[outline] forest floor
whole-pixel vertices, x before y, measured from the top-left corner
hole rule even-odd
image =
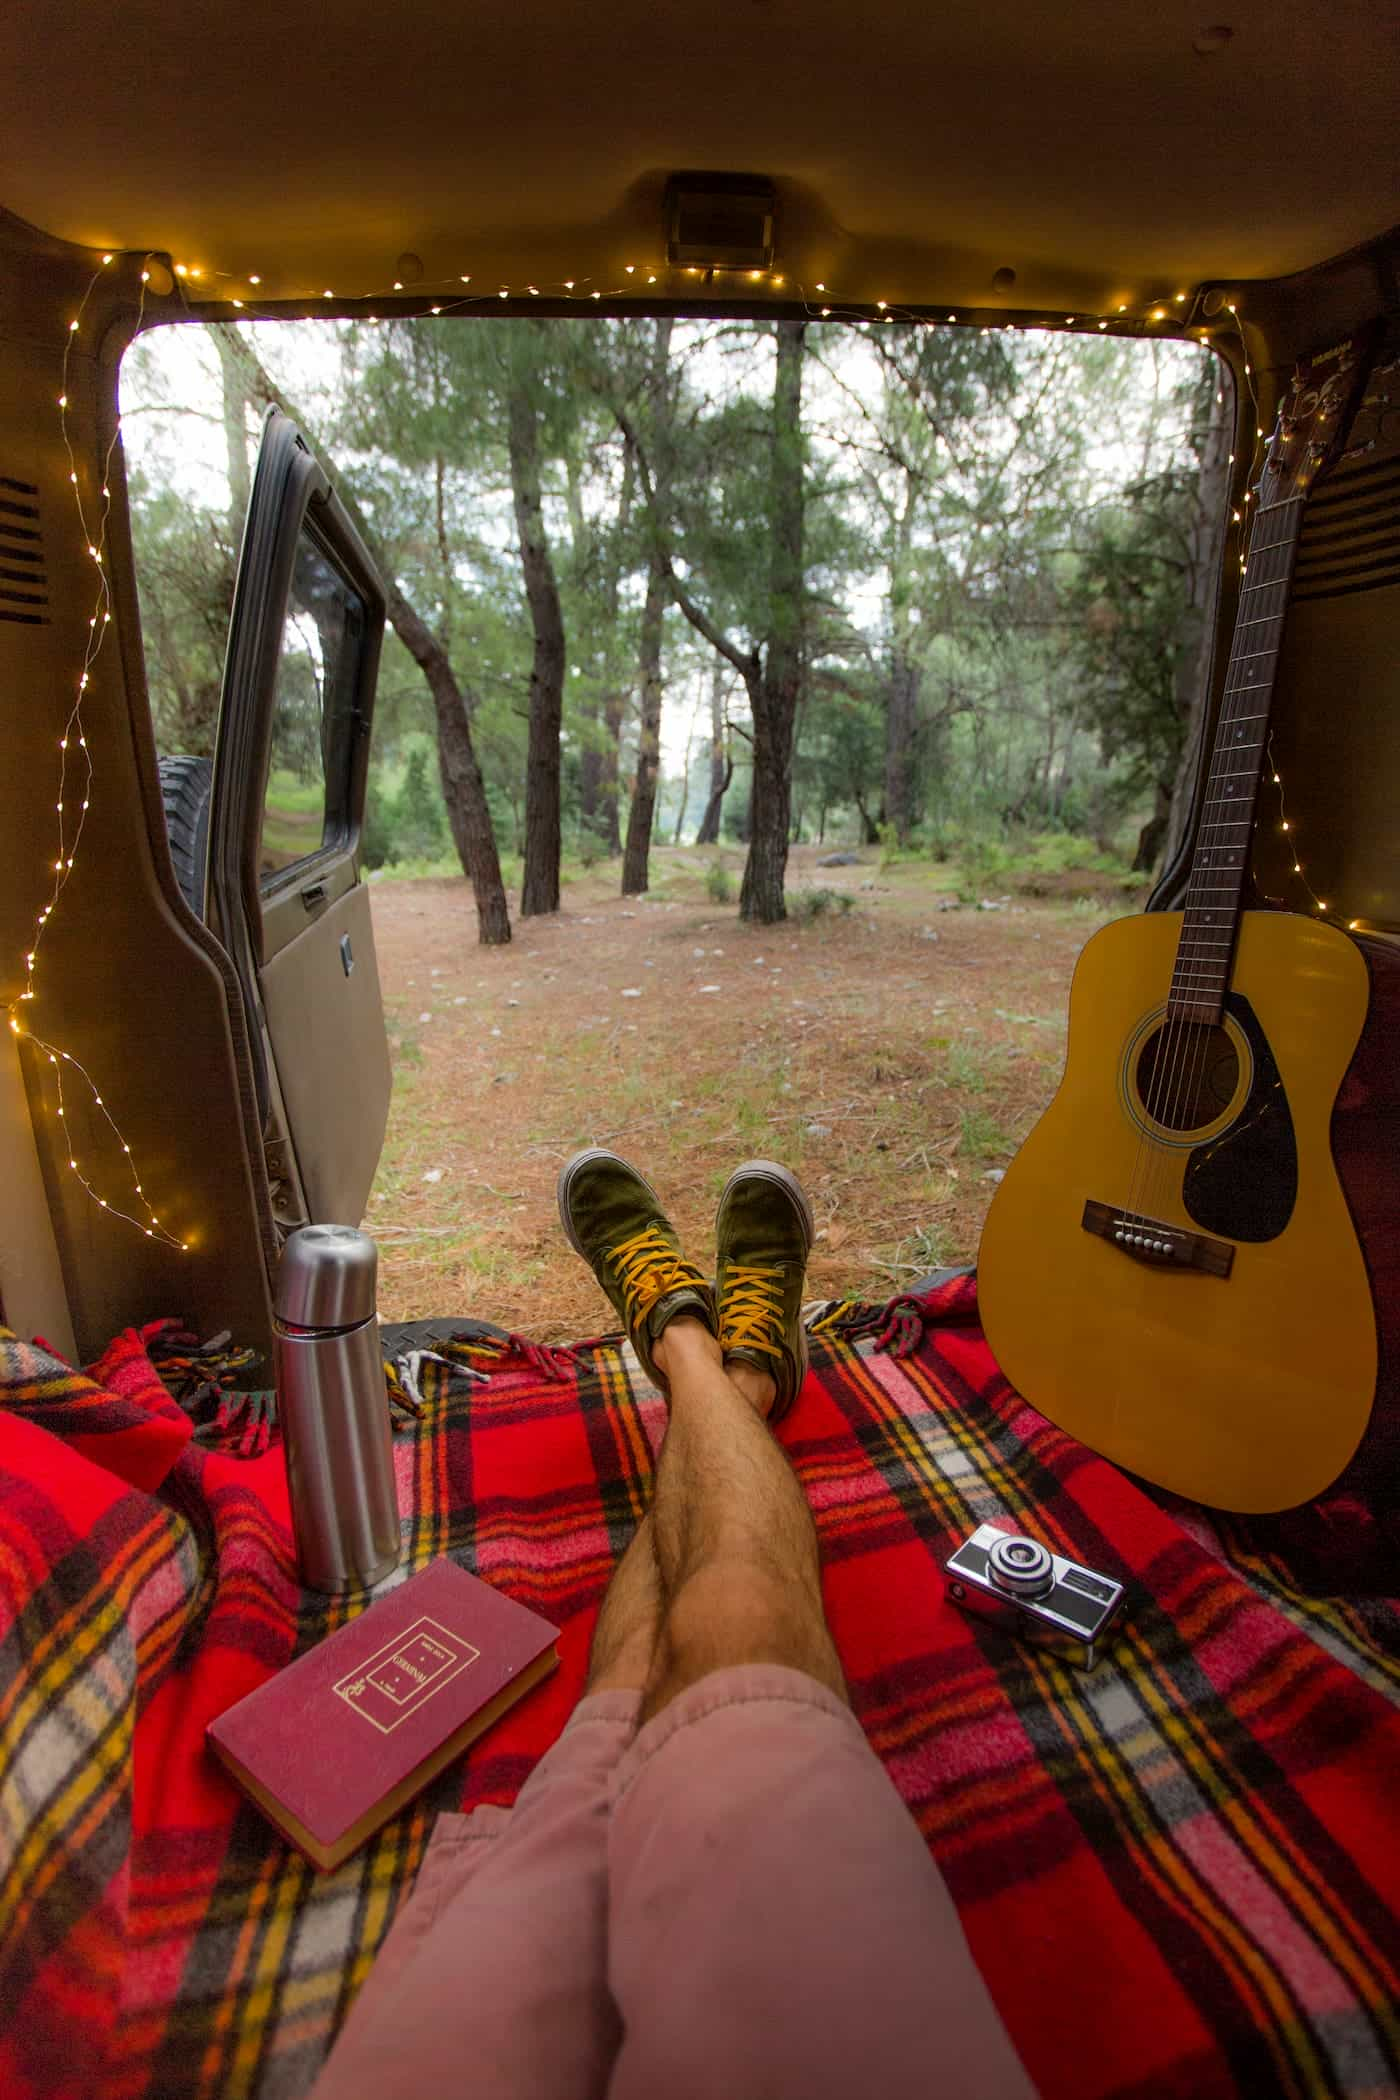
[[[655,848],[648,897],[620,899],[617,862],[572,875],[558,916],[516,922],[508,948],[480,948],[470,888],[462,879],[373,879],[373,917],[396,1079],[385,1152],[365,1223],[381,1244],[380,1312],[389,1319],[471,1315],[547,1340],[596,1333],[616,1324],[591,1275],[563,1239],[554,1205],[557,1169],[576,1147],[599,1142],[618,1148],[649,1176],[694,1258],[711,1263],[713,1206],[731,1169],[746,1156],[774,1157],[799,1173],[817,1216],[808,1294],[883,1299],[939,1265],[974,1259],[984,1212],[1008,1159],[1054,1091],[1063,1062],[1068,985],[1077,953],[1097,926],[1140,902],[1102,873],[1002,883],[983,901],[960,889],[957,867],[862,855],[862,865],[820,870],[812,846],[790,854],[787,901],[804,913],[777,927],[752,928],[706,893],[714,852]],[[738,891],[743,849],[724,847],[719,855]],[[811,891],[827,888],[827,907],[809,916]]]

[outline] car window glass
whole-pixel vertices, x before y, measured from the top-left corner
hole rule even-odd
[[[298,547],[277,672],[259,857],[260,878],[265,889],[279,882],[293,869],[345,835],[354,712],[365,620],[362,600],[305,532]]]

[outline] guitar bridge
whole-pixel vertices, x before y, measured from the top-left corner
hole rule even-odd
[[[1231,1243],[1089,1199],[1085,1203],[1081,1223],[1084,1230],[1110,1242],[1131,1258],[1153,1267],[1197,1270],[1223,1279],[1230,1274],[1235,1250]]]

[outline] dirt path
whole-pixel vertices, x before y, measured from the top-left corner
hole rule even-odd
[[[373,887],[374,924],[397,1077],[388,1140],[366,1223],[382,1244],[381,1310],[389,1318],[469,1314],[552,1339],[612,1325],[604,1299],[558,1230],[553,1189],[559,1165],[580,1144],[611,1143],[649,1174],[696,1260],[711,1261],[713,1204],[731,1168],[745,1156],[772,1156],[801,1173],[819,1229],[809,1273],[812,1296],[886,1296],[939,1263],[971,1259],[995,1178],[1055,1087],[1063,1056],[1065,1000],[1074,957],[1103,913],[1057,902],[949,909],[951,874],[923,865],[816,870],[810,847],[792,855],[789,900],[815,882],[844,890],[854,902],[809,922],[752,930],[704,893],[705,857],[685,848],[657,852],[649,899],[619,900],[615,865],[571,882],[558,916],[518,922],[508,949],[478,948],[471,894],[464,881],[384,880]]]

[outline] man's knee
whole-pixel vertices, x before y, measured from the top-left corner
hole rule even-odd
[[[806,1672],[846,1696],[823,1616],[819,1591],[800,1578],[778,1572],[758,1557],[725,1560],[695,1572],[672,1597],[662,1629],[644,1706],[647,1717],[693,1683],[719,1669],[750,1663],[774,1664]]]

